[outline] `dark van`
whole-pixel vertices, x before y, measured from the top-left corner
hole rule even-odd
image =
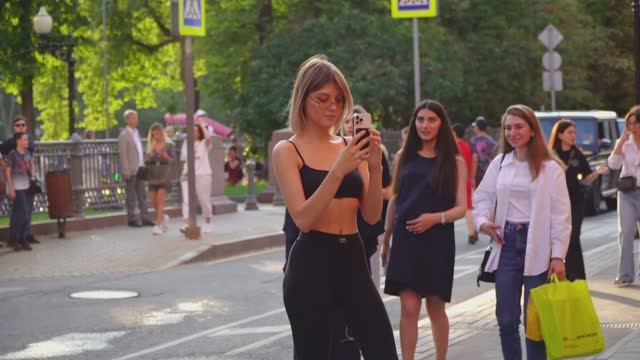
[[[618,118],[616,113],[612,111],[592,111],[571,111],[549,112],[535,112],[540,121],[547,140],[549,137],[553,126],[559,119],[570,119],[576,123],[576,144],[585,154],[593,171],[598,166],[606,162],[613,149],[613,145],[621,134],[618,124]],[[620,171],[611,171],[607,174],[602,176],[591,184],[585,193],[586,201],[585,215],[593,215],[599,213],[601,201],[605,200],[608,209],[616,209],[616,182]]]

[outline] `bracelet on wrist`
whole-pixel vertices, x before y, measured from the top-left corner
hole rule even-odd
[[[440,222],[441,224],[445,224],[446,223],[445,212],[441,212],[440,215]]]

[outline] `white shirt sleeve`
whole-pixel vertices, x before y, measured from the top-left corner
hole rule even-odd
[[[473,208],[472,212],[477,230],[479,230],[482,225],[489,222],[493,222],[493,215],[497,197],[497,182],[501,164],[501,158],[506,155],[500,154],[493,159],[488,168],[481,182],[473,194],[473,200],[472,198]]]
[[[612,152],[608,158],[607,162],[609,167],[610,168],[614,170],[619,170],[622,166],[623,161],[623,157],[621,155],[617,155]],[[618,143],[621,139],[617,139],[614,148],[617,147]]]
[[[550,222],[551,226],[550,232],[551,242],[551,257],[564,259],[568,248],[571,235],[572,222],[571,215],[571,205],[566,182],[565,171],[556,163],[548,165],[550,180],[551,190],[551,218]]]

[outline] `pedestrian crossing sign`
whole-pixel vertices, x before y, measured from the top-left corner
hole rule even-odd
[[[391,0],[391,9],[393,18],[412,18],[433,17],[437,16],[438,0]]]
[[[205,36],[205,0],[179,0],[179,34],[182,36]]]

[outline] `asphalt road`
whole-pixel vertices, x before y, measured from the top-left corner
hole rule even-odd
[[[87,359],[238,360],[279,360],[292,358],[292,345],[289,327],[282,301],[282,278],[283,249],[217,262],[187,265],[159,272],[118,276],[99,276],[56,279],[0,281],[0,360],[19,359]],[[489,239],[485,237],[476,245],[467,244],[466,227],[463,221],[456,224],[457,252],[452,306],[492,290],[491,286],[476,287],[475,277],[480,259]],[[584,252],[612,242],[615,236],[615,212],[585,219],[582,240]],[[92,290],[125,290],[140,293],[137,297],[122,299],[73,299],[69,294]],[[398,298],[383,295],[393,327],[397,331],[400,313]]]

